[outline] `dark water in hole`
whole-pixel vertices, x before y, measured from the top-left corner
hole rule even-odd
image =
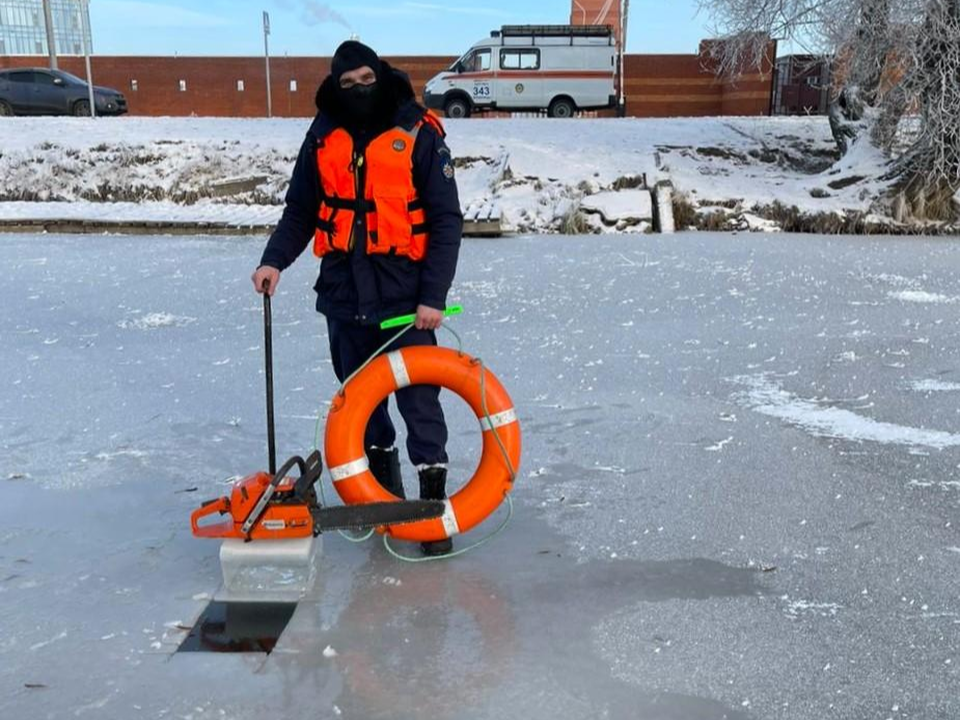
[[[213,601],[205,609],[188,635],[176,652],[216,652],[233,653],[252,652],[271,653],[296,608],[296,603],[262,603]]]

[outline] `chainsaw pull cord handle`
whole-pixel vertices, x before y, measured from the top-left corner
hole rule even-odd
[[[266,385],[266,407],[269,471],[271,475],[277,475],[274,413],[273,378],[272,327],[272,315],[270,289],[270,280],[265,280],[263,284],[264,314],[265,379]]]

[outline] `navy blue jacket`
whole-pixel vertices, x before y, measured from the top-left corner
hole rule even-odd
[[[352,252],[332,251],[323,256],[316,285],[318,311],[333,318],[367,324],[374,324],[391,317],[414,312],[419,304],[442,310],[455,274],[460,245],[463,221],[450,153],[440,133],[426,122],[417,134],[412,157],[414,186],[423,203],[430,234],[426,255],[419,263],[397,255],[367,255],[364,242],[358,242]],[[337,118],[335,85],[329,75],[317,92],[318,114],[312,124],[299,153],[285,200],[284,212],[263,253],[260,263],[283,271],[295,261],[313,239],[318,218],[321,193],[316,153],[319,142],[341,124]],[[398,125],[410,129],[423,117],[425,109],[417,103],[407,75],[384,64],[381,82],[388,93],[392,121],[373,133],[351,132],[356,148],[361,150],[380,132]],[[357,227],[357,237],[366,237],[366,227]]]

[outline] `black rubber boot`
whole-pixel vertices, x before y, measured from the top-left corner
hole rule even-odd
[[[399,459],[399,452],[397,448],[386,450],[378,448],[369,448],[366,452],[369,462],[370,469],[376,480],[389,492],[401,499],[406,499],[402,478]]]
[[[420,498],[426,500],[441,500],[447,498],[445,489],[446,483],[447,469],[438,467],[429,468],[419,471],[420,492]],[[446,538],[442,540],[425,542],[421,542],[421,551],[426,556],[440,556],[448,554],[453,550],[452,538]]]

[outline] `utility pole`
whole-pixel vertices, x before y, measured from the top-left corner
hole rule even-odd
[[[51,70],[57,70],[58,66],[55,41],[55,35],[52,15],[51,0],[43,0],[43,6],[45,27],[49,58],[49,65]]]
[[[95,98],[90,56],[91,50],[88,40],[91,30],[89,23],[89,0],[78,0],[79,7],[81,14],[81,29],[83,50],[85,58],[86,80],[87,78],[89,107],[91,119],[96,117]]]
[[[270,33],[270,21],[268,11],[263,11],[263,22],[264,44],[265,59],[266,79],[267,107],[267,118],[272,117],[272,97],[271,86],[270,63],[268,40]]]
[[[620,16],[621,29],[620,34],[620,50],[619,54],[620,74],[620,94],[618,111],[617,115],[623,118],[626,114],[625,71],[625,60],[627,37],[629,13],[629,0],[623,0],[622,9]]]

